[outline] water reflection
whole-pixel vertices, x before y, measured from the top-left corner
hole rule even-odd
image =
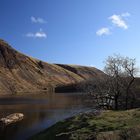
[[[81,112],[87,110],[90,106],[91,105],[85,103],[84,101],[84,97],[78,94],[72,94],[66,93],[60,94],[59,93],[55,94],[34,96],[27,96],[29,97],[24,96],[20,97],[20,96],[5,97],[1,97],[0,100],[0,117],[3,117],[10,114],[11,113],[19,112],[24,113],[25,117],[21,122],[19,122],[15,125],[11,125],[5,129],[1,131],[0,135],[0,139],[5,140],[24,140],[28,138],[30,136],[50,126],[56,122],[63,119],[71,116],[79,112]]]

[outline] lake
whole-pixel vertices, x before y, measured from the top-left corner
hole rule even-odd
[[[23,120],[14,124],[12,124],[0,132],[0,140],[25,140],[29,138],[31,136],[49,127],[58,121],[59,121],[74,115],[78,113],[87,111],[91,109],[92,105],[84,101],[86,100],[85,96],[78,93],[52,93],[54,94],[50,94],[44,95],[45,94],[40,95],[16,96],[4,96],[0,97],[0,118],[10,114],[13,113],[23,113],[25,116]]]

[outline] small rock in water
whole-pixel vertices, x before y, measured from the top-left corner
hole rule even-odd
[[[25,116],[21,113],[13,113],[15,114],[11,114],[4,118],[1,118],[0,120],[0,124],[3,125],[9,125],[9,124],[17,122],[23,119],[24,117]]]

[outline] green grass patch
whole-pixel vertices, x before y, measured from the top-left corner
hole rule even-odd
[[[80,114],[76,116],[57,123],[53,126],[41,133],[31,138],[33,140],[46,140],[44,139],[51,140],[81,140],[92,139],[96,137],[100,134],[104,134],[111,131],[118,131],[123,132],[136,127],[139,126],[140,126],[140,109],[132,109],[134,110],[120,111],[105,111],[100,114],[101,115],[95,116],[94,113],[90,113]],[[140,131],[140,127],[138,127],[137,132],[139,128],[139,133]],[[125,135],[126,133],[126,132],[124,133]]]

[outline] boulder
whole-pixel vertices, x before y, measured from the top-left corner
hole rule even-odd
[[[22,120],[24,117],[25,116],[21,113],[14,113],[12,114],[11,114],[5,117],[6,118],[1,118],[0,121],[0,125],[2,125],[6,126],[10,124],[15,123]]]

